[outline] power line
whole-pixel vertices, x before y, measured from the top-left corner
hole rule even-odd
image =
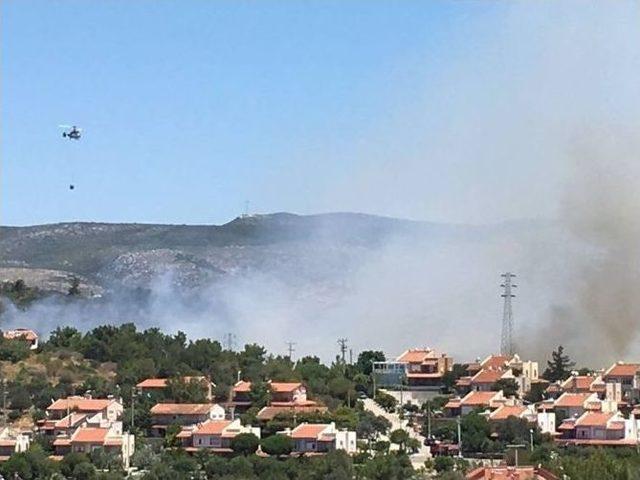
[[[512,293],[512,289],[518,286],[512,283],[512,278],[516,278],[516,275],[512,273],[508,272],[501,275],[505,281],[501,285],[503,292],[500,296],[504,299],[503,308],[503,314],[501,340],[501,344],[500,351],[501,355],[507,355],[512,356],[515,352],[514,337],[514,325],[511,299],[516,296]]]

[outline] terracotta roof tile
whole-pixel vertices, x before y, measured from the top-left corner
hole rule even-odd
[[[523,406],[513,406],[503,405],[495,411],[490,414],[489,418],[496,421],[505,420],[512,416],[520,418],[527,410],[527,408]]]
[[[481,367],[487,369],[485,368],[501,369],[505,368],[506,363],[510,361],[512,357],[500,355],[491,355],[481,362]]]
[[[79,428],[72,436],[71,443],[103,443],[107,435],[109,430],[105,428]]]
[[[154,415],[165,415],[169,414],[182,415],[201,415],[208,414],[214,406],[214,404],[190,404],[162,403],[158,403],[151,408],[150,413]]]
[[[279,393],[286,393],[295,391],[297,389],[302,387],[302,384],[299,382],[270,382],[269,386],[272,392]]]
[[[604,375],[604,377],[634,377],[640,368],[640,364],[634,363],[628,363],[618,362],[609,368]]]
[[[234,385],[233,390],[234,392],[239,393],[246,393],[250,392],[251,388],[251,382],[245,381],[239,381]]]
[[[209,420],[209,421],[199,424],[195,430],[194,430],[193,434],[210,435],[218,435],[222,434],[224,429],[228,427],[232,422],[228,420]]]
[[[58,399],[46,409],[50,411],[62,411],[71,410],[75,411],[98,412],[105,409],[115,401],[114,399],[90,399],[82,397],[69,397],[65,399]]]
[[[505,372],[500,370],[490,369],[484,369],[480,371],[475,375],[471,379],[471,384],[493,384],[502,378]]]
[[[590,393],[563,393],[555,402],[555,407],[567,408],[576,407],[582,407],[592,394]]]
[[[461,406],[488,406],[491,402],[499,393],[494,391],[473,391],[466,395],[461,401]]]
[[[422,363],[426,359],[433,355],[433,351],[429,349],[414,349],[410,350],[407,350],[396,359],[397,362],[416,363]]]
[[[323,431],[330,426],[326,424],[311,424],[303,423],[298,426],[291,431],[291,438],[298,439],[310,439],[308,438],[316,439]]]

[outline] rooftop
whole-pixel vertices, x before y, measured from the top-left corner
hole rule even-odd
[[[182,415],[203,415],[207,414],[211,411],[215,404],[190,404],[162,403],[158,403],[151,408],[150,413],[156,415],[165,415],[169,414]]]
[[[54,402],[46,409],[50,411],[63,411],[67,410],[82,411],[95,412],[102,411],[116,401],[113,399],[96,399],[81,397],[69,397],[65,399],[59,399]]]

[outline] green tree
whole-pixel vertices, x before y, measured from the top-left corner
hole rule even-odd
[[[357,358],[356,367],[360,372],[366,375],[370,375],[372,371],[373,362],[382,362],[386,360],[384,353],[381,351],[376,351],[368,350],[360,353]]]
[[[375,399],[376,403],[382,407],[382,408],[388,412],[394,412],[397,406],[397,400],[392,395],[382,392],[377,392]]]
[[[255,453],[260,445],[260,441],[258,437],[252,433],[241,433],[234,437],[231,442],[231,447],[234,452],[238,454],[246,455],[250,455]]]
[[[410,438],[408,432],[403,429],[396,429],[391,432],[389,436],[389,440],[393,443],[399,445],[400,451],[404,452],[407,442]]]
[[[266,438],[261,441],[261,447],[262,451],[270,455],[280,456],[283,455],[288,455],[293,449],[293,440],[289,436],[281,434],[276,434]]]
[[[505,379],[500,379],[492,385],[492,391],[502,391],[505,397],[519,397],[519,386],[515,379],[511,378]]]
[[[557,349],[552,352],[552,358],[547,363],[547,367],[542,376],[547,380],[551,382],[561,381],[567,379],[570,375],[575,364],[568,355],[564,354],[564,347],[560,344]]]

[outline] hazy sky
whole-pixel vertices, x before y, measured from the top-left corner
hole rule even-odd
[[[211,223],[225,222],[241,212],[246,199],[257,212],[288,211],[303,213],[357,211],[426,220],[481,223],[520,217],[554,217],[566,179],[563,156],[579,131],[605,123],[637,123],[640,63],[639,10],[638,2],[344,1],[52,1],[6,0],[1,2],[2,98],[2,166],[0,220],[3,224],[28,224],[69,220]],[[78,143],[61,138],[60,122],[84,126],[86,136]]]

